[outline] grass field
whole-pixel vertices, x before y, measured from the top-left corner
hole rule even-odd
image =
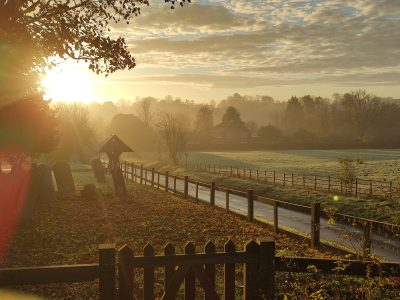
[[[256,169],[283,171],[296,170],[300,173],[313,174],[317,173],[326,175],[330,174],[334,176],[339,170],[338,158],[343,157],[361,158],[366,161],[359,168],[364,169],[369,168],[371,175],[361,177],[371,178],[373,173],[375,179],[382,179],[378,174],[387,178],[394,178],[396,165],[400,156],[400,150],[352,150],[348,152],[343,150],[334,151],[312,150],[299,151],[256,151],[234,152],[190,152],[188,156],[190,161],[201,161],[205,163],[237,166]],[[169,170],[178,175],[188,175],[193,179],[209,182],[214,181],[217,185],[245,191],[249,188],[255,189],[256,194],[280,200],[306,205],[310,205],[312,202],[319,201],[326,207],[332,208],[341,213],[392,223],[400,224],[400,207],[397,195],[392,199],[369,199],[365,197],[336,196],[334,194],[298,188],[284,187],[267,183],[260,183],[251,180],[231,177],[190,169],[186,170],[184,167],[172,165],[158,156],[146,154],[125,155],[127,161],[142,162],[148,167],[155,167],[156,169]],[[360,170],[360,174],[367,175]]]
[[[357,167],[358,178],[380,180],[384,178],[390,180],[395,179],[395,173],[396,165],[400,160],[400,150],[372,150],[366,149],[364,150],[297,150],[275,151],[243,151],[221,152],[189,152],[188,157],[189,161],[199,162],[249,168],[263,170],[273,170],[282,172],[319,175],[328,175],[335,176],[340,172],[339,159],[346,158],[360,159],[364,162]]]
[[[313,257],[338,257],[329,253],[310,249],[306,243],[297,242],[283,235],[276,235],[264,227],[246,222],[231,214],[200,204],[142,185],[129,183],[128,187],[131,198],[127,203],[113,197],[109,177],[108,182],[97,186],[101,193],[98,201],[88,201],[77,196],[70,199],[62,199],[49,203],[37,203],[30,218],[19,224],[6,258],[5,267],[32,266],[59,264],[94,263],[98,260],[97,249],[99,243],[114,243],[119,247],[125,243],[132,247],[137,255],[141,255],[143,247],[149,242],[154,246],[156,253],[160,253],[166,242],[172,242],[177,248],[177,252],[181,252],[185,243],[192,240],[197,247],[197,251],[201,251],[204,244],[209,240],[215,241],[218,250],[222,250],[223,243],[228,239],[232,239],[240,249],[247,240],[260,237],[275,236],[278,255],[293,255]],[[317,299],[316,296],[323,295],[324,299],[335,299],[336,294],[355,299],[373,299],[376,294],[381,299],[393,299],[398,296],[397,283],[387,279],[364,279],[340,276],[323,276],[317,273],[300,275],[288,273],[277,274],[277,285],[281,298],[294,299]],[[19,287],[19,291],[36,294],[47,299],[97,299],[98,282],[80,284],[59,284]],[[74,180],[80,186],[86,183],[96,183],[89,168],[74,168]],[[156,273],[156,281],[161,282],[162,274],[159,269]],[[241,277],[237,276],[237,291],[241,291]],[[139,295],[142,291],[140,285],[135,284],[135,290]],[[155,289],[161,290],[159,283]],[[6,295],[1,290],[0,295]]]

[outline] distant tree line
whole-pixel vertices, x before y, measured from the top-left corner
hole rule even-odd
[[[237,150],[268,149],[351,148],[394,148],[400,146],[400,102],[394,99],[381,98],[362,91],[355,91],[341,95],[335,94],[331,99],[311,96],[291,97],[287,102],[279,102],[267,96],[252,97],[235,94],[219,102],[198,103],[169,96],[162,99],[157,99],[152,97],[138,98],[134,101],[121,100],[117,102],[94,103],[87,106],[74,104],[57,106],[58,127],[58,146],[49,156],[55,159],[68,159],[86,161],[96,154],[96,144],[109,135],[115,133],[137,152],[168,152],[171,161],[177,162],[186,150]]]

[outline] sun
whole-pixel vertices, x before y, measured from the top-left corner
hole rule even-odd
[[[95,101],[95,96],[94,92],[92,74],[85,66],[74,61],[65,61],[51,69],[47,70],[41,81],[41,85],[45,93],[46,98],[56,102],[76,102],[89,103]]]

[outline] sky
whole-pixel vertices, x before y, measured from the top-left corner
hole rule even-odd
[[[161,1],[152,1],[150,7],[143,7],[141,15],[128,25],[120,24],[113,27],[112,34],[124,36],[137,62],[137,67],[129,71],[120,71],[108,77],[92,77],[93,98],[103,100],[133,99],[145,96],[163,97],[167,95],[198,101],[220,100],[236,92],[247,95],[269,95],[278,100],[286,100],[293,95],[301,96],[307,94],[329,97],[334,93],[342,93],[358,89],[363,89],[383,97],[400,98],[400,0],[318,0],[312,1],[290,0],[192,0],[192,4],[172,10]]]

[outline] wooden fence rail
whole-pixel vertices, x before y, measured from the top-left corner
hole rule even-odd
[[[195,299],[197,291],[194,280],[197,278],[204,293],[205,298],[210,300],[221,299],[231,300],[237,299],[237,295],[241,294],[243,299],[276,299],[275,274],[279,272],[310,273],[310,265],[322,274],[330,274],[369,277],[400,277],[400,263],[379,263],[368,261],[344,260],[275,256],[275,243],[273,239],[267,238],[248,242],[244,247],[244,251],[237,251],[234,243],[230,240],[225,243],[223,252],[217,252],[214,243],[210,241],[205,244],[202,253],[196,253],[194,244],[189,242],[185,245],[183,254],[176,254],[175,246],[167,242],[162,255],[156,255],[153,247],[149,243],[144,247],[142,256],[135,255],[132,249],[124,244],[116,253],[114,244],[100,245],[99,250],[99,264],[0,269],[0,287],[22,285],[76,282],[84,282],[99,279],[99,299],[104,300],[130,300],[140,298],[147,300],[155,299],[156,268],[163,268],[162,299],[174,299],[184,285],[183,294],[185,299]],[[235,283],[236,271],[242,270],[243,286],[239,288]],[[222,282],[223,294],[218,294],[217,283]],[[216,271],[216,265],[222,265],[222,275]],[[236,269],[239,264],[243,264],[243,268]],[[142,268],[142,273],[135,271]],[[137,294],[142,289],[142,295]],[[160,285],[159,279],[156,284]]]
[[[394,237],[400,235],[400,226],[392,224],[336,213],[327,212],[322,209],[320,203],[313,203],[311,207],[291,203],[283,201],[255,195],[253,190],[249,190],[245,192],[218,186],[214,182],[208,183],[190,180],[188,176],[181,177],[179,176],[173,176],[173,189],[168,189],[168,191],[177,194],[182,195],[186,198],[191,198],[197,201],[204,201],[199,198],[199,188],[202,187],[210,191],[210,198],[207,203],[211,206],[215,206],[215,191],[223,191],[226,193],[225,210],[231,212],[230,203],[230,195],[236,195],[247,199],[247,208],[246,212],[247,220],[251,222],[255,221],[254,214],[254,201],[259,201],[273,206],[273,225],[267,224],[272,229],[276,232],[281,232],[289,234],[291,236],[304,239],[304,236],[284,229],[279,226],[279,208],[283,208],[304,213],[310,215],[311,226],[309,236],[311,246],[317,248],[322,245],[326,248],[333,250],[343,251],[343,249],[321,242],[321,234],[320,217],[333,218],[350,225],[359,227],[363,231],[362,246],[364,254],[370,253],[371,247],[371,236],[374,231],[380,234],[389,234]],[[124,166],[129,165],[127,169],[123,168],[124,176],[131,179],[136,182],[140,182],[145,183],[151,180],[146,176],[144,171],[148,170],[141,165],[136,165],[133,163],[123,163]],[[166,178],[172,177],[168,172],[151,171],[157,173],[158,183],[159,188],[165,186],[165,180],[160,182],[160,176]],[[189,184],[194,185],[195,191],[195,196],[189,194]],[[179,191],[177,187],[177,179],[184,183]],[[108,163],[104,162],[105,168]]]
[[[345,195],[376,197],[392,197],[393,193],[399,189],[397,182],[390,180],[370,180],[358,178],[351,181],[347,181],[338,177],[328,175],[298,174],[291,172],[280,172],[271,170],[269,171],[265,170],[251,169],[244,167],[237,167],[203,163],[192,161],[187,161],[186,168],[232,177],[246,178],[266,183],[270,183],[276,185],[280,185],[284,187],[293,187]]]

